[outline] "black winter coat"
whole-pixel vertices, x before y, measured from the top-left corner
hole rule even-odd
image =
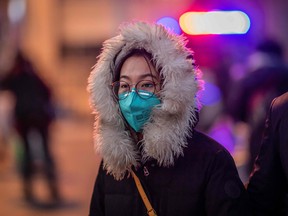
[[[219,144],[210,138],[203,134],[195,131],[192,138],[188,140],[188,147],[184,149],[184,156],[177,159],[175,165],[169,168],[159,167],[154,161],[150,161],[144,164],[142,168],[137,170],[136,173],[140,179],[153,206],[159,216],[244,216],[249,215],[246,202],[247,200],[245,189],[238,175],[233,159],[227,151]],[[106,174],[101,164],[94,188],[90,209],[90,216],[139,216],[148,214],[139,194],[132,176],[117,182],[111,175]],[[144,175],[146,168],[148,172]]]

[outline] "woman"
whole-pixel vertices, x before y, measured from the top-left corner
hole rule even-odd
[[[223,147],[210,138],[194,129],[198,119],[199,102],[197,94],[201,89],[201,81],[199,72],[195,67],[191,51],[185,47],[185,38],[173,34],[160,25],[141,22],[134,22],[123,27],[119,35],[105,42],[103,50],[90,76],[88,89],[91,95],[91,105],[96,114],[95,129],[95,148],[103,158],[96,181],[90,207],[90,216],[97,215],[146,215],[148,210],[141,197],[144,193],[139,191],[134,181],[134,173],[138,178],[152,207],[158,215],[173,216],[195,215],[199,216],[210,215],[249,215],[246,210],[246,194],[242,183],[238,175],[233,159]]]

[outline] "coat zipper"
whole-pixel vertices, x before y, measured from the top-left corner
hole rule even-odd
[[[145,165],[143,168],[144,176],[146,177],[150,175],[148,174],[150,174],[148,169]]]

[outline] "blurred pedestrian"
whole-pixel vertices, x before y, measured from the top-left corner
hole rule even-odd
[[[16,55],[14,65],[4,78],[1,81],[1,89],[8,90],[12,93],[15,98],[15,105],[14,114],[15,126],[23,144],[23,149],[24,153],[21,165],[21,172],[23,179],[24,193],[25,197],[28,201],[32,201],[36,198],[33,193],[33,176],[37,170],[36,168],[35,157],[42,160],[44,167],[41,167],[41,171],[44,172],[47,179],[52,199],[59,199],[58,187],[56,181],[56,175],[55,166],[50,147],[49,132],[50,126],[54,118],[54,109],[51,96],[51,90],[37,74],[33,66],[23,53],[19,50]]]
[[[269,113],[266,120],[264,138],[263,136],[260,152],[255,162],[253,172],[252,172],[248,186],[248,191],[253,212],[255,216],[283,216],[288,215],[288,156],[288,91],[286,93],[274,99],[271,105]]]
[[[104,48],[89,78],[89,84],[88,88],[91,95],[91,105],[96,113],[95,132],[95,147],[104,159],[100,166],[91,201],[89,216],[114,215],[154,215],[158,214],[167,216],[186,215],[209,216],[248,215],[245,189],[238,175],[233,159],[225,148],[212,139],[195,129],[198,119],[199,105],[198,92],[201,88],[200,72],[195,66],[192,51],[185,46],[185,38],[174,34],[160,25],[141,22],[134,22],[123,26],[119,35],[104,42]]]
[[[288,68],[284,60],[284,51],[281,45],[276,40],[268,39],[260,43],[256,48],[255,52],[248,58],[247,72],[244,77],[232,85],[228,102],[229,100],[230,107],[228,107],[229,113],[233,118],[235,122],[246,122],[250,132],[248,139],[249,150],[250,156],[247,173],[250,173],[253,167],[254,161],[259,151],[260,145],[265,123],[266,111],[274,98],[288,91]]]

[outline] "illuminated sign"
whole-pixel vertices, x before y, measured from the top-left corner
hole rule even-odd
[[[217,34],[243,34],[247,33],[250,27],[250,20],[248,16],[244,12],[240,11],[210,11],[206,12],[187,12],[180,16],[179,21],[180,26],[183,32],[190,35],[196,35]]]

